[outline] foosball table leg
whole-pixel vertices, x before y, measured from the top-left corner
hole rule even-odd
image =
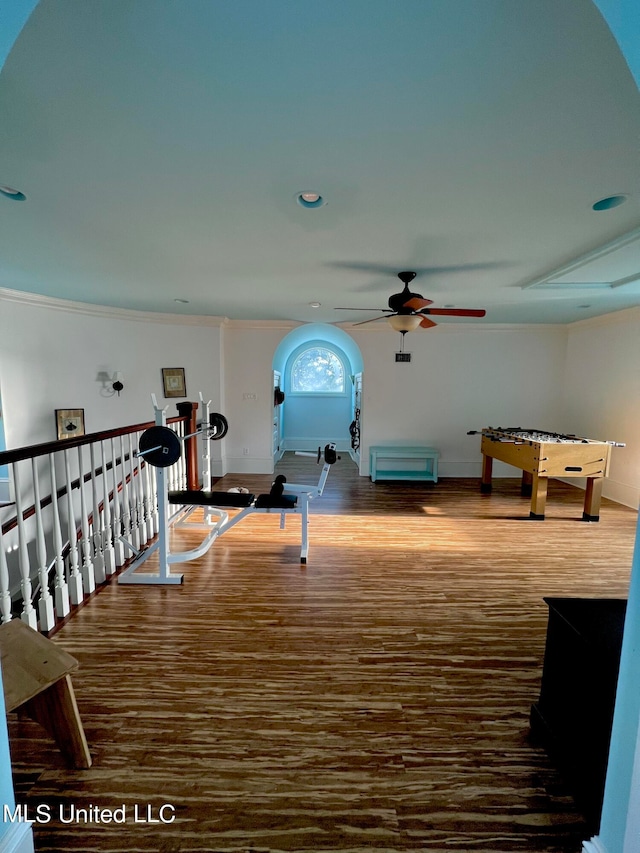
[[[539,476],[535,471],[532,475],[532,485],[530,518],[537,520],[544,520],[547,494],[548,478]]]
[[[531,497],[532,493],[533,476],[531,472],[523,470],[521,484],[521,495],[524,497]]]
[[[604,481],[602,477],[587,477],[586,486],[583,515],[583,520],[593,522],[599,521],[599,516],[602,492],[603,484]]]
[[[481,489],[481,493],[491,493],[492,489],[492,468],[493,458],[485,454],[482,454],[482,468]]]

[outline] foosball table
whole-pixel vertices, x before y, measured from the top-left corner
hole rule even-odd
[[[496,459],[522,470],[522,494],[531,496],[530,518],[544,520],[549,478],[586,478],[586,486],[583,513],[583,521],[599,521],[599,517],[603,480],[608,474],[611,448],[625,445],[616,442],[592,440],[576,436],[522,428],[488,427],[479,431],[469,431],[468,435],[481,433],[482,471],[481,489],[484,494],[492,491],[492,462]]]

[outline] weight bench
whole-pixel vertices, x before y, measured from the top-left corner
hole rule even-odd
[[[299,514],[301,518],[301,548],[300,563],[306,564],[308,553],[308,507],[311,500],[322,495],[330,467],[338,459],[335,442],[327,444],[324,449],[318,448],[316,461],[323,459],[324,463],[317,485],[285,484],[286,478],[282,476],[277,477],[270,494],[257,495],[239,492],[218,492],[203,490],[168,491],[164,470],[177,461],[180,455],[180,443],[175,433],[166,426],[165,409],[159,408],[152,394],[157,423],[140,436],[138,456],[144,456],[147,462],[157,468],[158,513],[161,520],[157,540],[142,552],[135,551],[135,560],[118,578],[118,584],[177,584],[183,582],[183,575],[172,573],[170,568],[172,564],[187,562],[205,554],[217,538],[245,519],[248,515],[278,512],[281,516],[280,529],[284,528],[286,514]],[[211,528],[198,547],[182,553],[171,553],[169,546],[169,523],[186,524],[186,520],[198,507],[204,507],[204,525]],[[159,555],[159,571],[151,573],[137,572],[139,566],[156,550]],[[227,508],[237,508],[241,511],[232,517],[226,512]],[[170,506],[177,506],[178,510],[169,518]],[[316,457],[315,453],[301,452],[297,454]],[[218,416],[224,423],[226,432],[226,419]]]
[[[243,508],[254,507],[258,509],[289,509],[295,507],[297,500],[296,495],[284,495],[280,497],[275,497],[270,494],[262,494],[256,497],[254,494],[237,492],[216,492],[197,490],[187,490],[183,491],[169,491],[168,496],[168,502],[173,505],[192,506],[192,507]]]
[[[215,524],[216,532],[214,538],[220,536],[250,515],[277,512],[281,514],[280,528],[284,530],[286,514],[300,514],[302,518],[302,531],[301,562],[305,564],[308,553],[308,505],[309,495],[305,490],[300,494],[261,494],[257,496],[251,493],[199,491],[186,490],[168,492],[168,504],[179,505],[186,509],[177,526],[187,523],[186,519],[199,507],[204,507],[205,524],[212,524],[211,515],[224,518]],[[236,516],[230,518],[226,513],[216,512],[224,508],[237,508],[241,510]],[[293,485],[288,488],[306,489],[305,487]],[[302,506],[298,507],[298,497],[300,497]],[[306,486],[311,491],[315,488]]]
[[[275,498],[272,494],[255,496],[246,492],[208,492],[189,490],[182,492],[169,492],[169,504],[195,507],[199,506],[230,507],[237,509],[244,509],[248,507],[254,507],[258,509],[292,509],[299,500],[295,495],[284,495]]]
[[[277,512],[281,514],[280,529],[285,528],[285,515],[290,513],[302,515],[302,531],[301,562],[306,563],[308,552],[308,501],[310,497],[306,491],[302,493],[301,507],[298,507],[298,495],[284,495],[275,497],[270,494],[255,495],[250,493],[187,490],[167,492],[166,504],[181,507],[175,515],[177,526],[186,525],[188,517],[200,506],[204,509],[204,524],[212,528],[198,547],[186,552],[169,553],[167,542],[167,531],[161,528],[156,542],[139,554],[137,558],[118,578],[118,583],[181,583],[184,576],[170,573],[169,564],[187,562],[204,555],[219,536],[251,514]],[[160,574],[142,574],[136,570],[150,555],[160,548]],[[225,509],[241,509],[237,515],[230,518]],[[305,487],[311,490],[315,487]]]
[[[168,502],[173,505],[219,507],[241,508],[251,506],[257,498],[254,494],[235,492],[218,492],[198,490],[186,490],[184,491],[172,491],[168,492]]]

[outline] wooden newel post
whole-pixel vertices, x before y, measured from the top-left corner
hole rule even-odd
[[[194,402],[182,402],[177,404],[177,408],[179,415],[188,419],[185,425],[185,435],[192,436],[185,439],[185,451],[187,486],[187,490],[199,490],[201,486],[199,478],[198,463],[198,453],[197,436],[192,434],[197,431],[197,413],[198,403]]]

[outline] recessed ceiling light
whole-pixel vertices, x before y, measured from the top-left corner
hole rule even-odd
[[[0,194],[11,200],[19,201],[26,200],[26,196],[18,190],[8,186],[4,185],[0,185]]]
[[[618,194],[603,198],[593,204],[591,208],[595,211],[606,211],[618,207],[627,201],[629,195],[623,194]]]
[[[321,307],[321,303],[316,301],[315,302],[311,302],[309,303],[310,307],[315,308],[317,308]]]
[[[188,304],[189,302],[189,300],[181,298],[177,298],[173,301],[179,304]]]
[[[304,191],[297,194],[296,198],[299,204],[303,207],[310,209],[321,207],[326,203],[323,197],[318,192],[307,190],[309,191]]]

